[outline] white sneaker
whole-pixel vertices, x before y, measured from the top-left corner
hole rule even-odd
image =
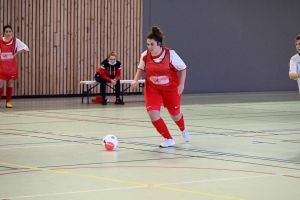
[[[165,139],[165,142],[160,144],[159,148],[160,147],[165,148],[175,145],[175,143],[174,139]]]
[[[187,142],[189,142],[190,138],[188,131],[185,129],[186,130],[182,131],[182,135],[183,139]]]

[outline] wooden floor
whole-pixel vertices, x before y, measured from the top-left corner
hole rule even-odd
[[[101,199],[150,200],[154,199],[187,200],[219,200],[223,199],[242,200],[300,200],[300,95],[296,92],[268,92],[266,93],[243,93],[197,94],[183,95],[181,109],[185,118],[186,126],[192,138],[189,143],[184,142],[178,129],[163,107],[161,114],[176,142],[174,147],[164,149],[157,147],[163,140],[153,127],[145,110],[143,97],[138,95],[129,95],[124,97],[125,105],[115,105],[113,96],[109,97],[111,102],[106,106],[99,104],[81,102],[81,98],[56,98],[12,99],[13,109],[5,108],[5,100],[1,100],[0,117],[0,199],[65,200],[97,200]],[[108,134],[114,134],[119,139],[119,146],[113,151],[104,150],[101,139]]]

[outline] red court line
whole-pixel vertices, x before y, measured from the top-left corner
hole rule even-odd
[[[101,168],[154,168],[159,169],[159,168],[178,169],[187,169],[206,170],[225,171],[237,172],[250,173],[260,174],[271,175],[278,175],[287,177],[292,178],[300,179],[300,177],[298,176],[286,175],[282,174],[282,175],[274,173],[267,172],[263,172],[246,170],[227,169],[223,168],[208,168],[188,167],[177,167],[157,166],[93,166],[89,167],[76,167],[62,168],[58,168],[48,169],[50,170],[69,170],[82,169]],[[44,172],[40,170],[25,170],[27,171],[9,172],[0,174],[0,176],[8,175],[13,174],[25,173],[32,172]],[[48,168],[40,168],[42,169],[46,169]]]

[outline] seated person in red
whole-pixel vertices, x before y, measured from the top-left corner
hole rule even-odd
[[[116,55],[114,51],[113,51],[109,54],[108,58],[103,61],[102,60],[101,66],[96,72],[95,76],[95,80],[100,83],[100,88],[101,94],[103,101],[102,100],[102,105],[107,105],[106,92],[106,84],[107,82],[112,84],[115,86],[116,98],[115,104],[124,105],[124,103],[120,98],[120,78],[122,67],[120,62],[116,59]]]

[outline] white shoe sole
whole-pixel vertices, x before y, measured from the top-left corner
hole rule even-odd
[[[166,148],[171,147],[175,145],[175,142],[172,143],[167,146],[165,146],[162,144],[159,145],[160,148]]]

